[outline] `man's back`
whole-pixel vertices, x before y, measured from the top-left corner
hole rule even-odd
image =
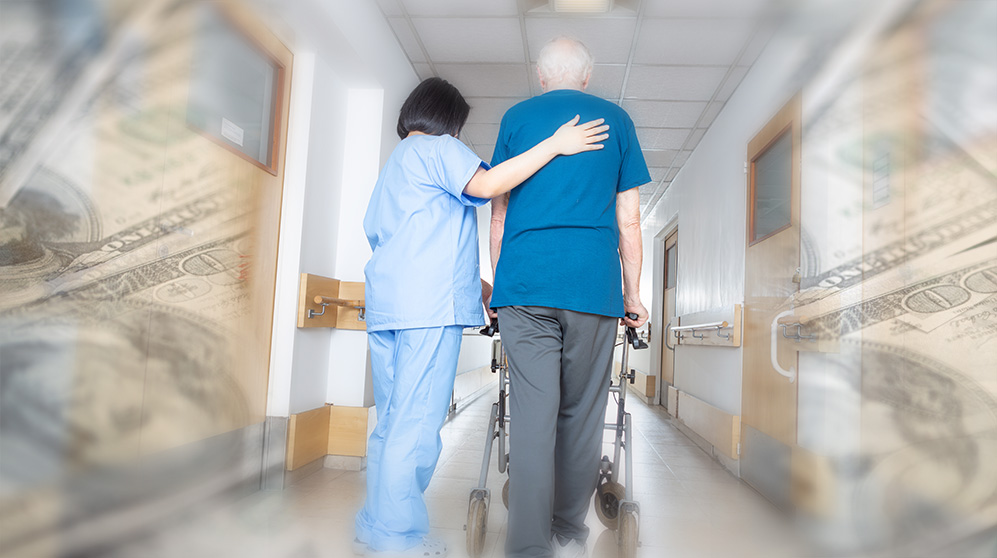
[[[547,137],[562,124],[580,114],[582,122],[603,117],[611,127],[604,149],[555,159],[510,194],[491,306],[540,306],[615,317],[624,315],[616,217],[616,194],[651,181],[629,116],[615,104],[575,90],[564,89],[549,92],[516,105],[504,116],[492,162],[493,166],[526,151]]]

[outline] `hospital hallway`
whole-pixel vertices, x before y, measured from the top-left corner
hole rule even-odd
[[[689,438],[672,425],[665,411],[639,402],[632,406],[636,429],[634,483],[644,531],[639,557],[677,556],[690,557],[723,556],[805,556],[804,546],[790,527],[780,520],[774,507],[717,464]],[[353,516],[363,501],[364,472],[324,468],[282,491],[260,492],[230,506],[207,511],[193,519],[188,517],[149,540],[140,540],[119,550],[114,556],[163,557],[185,555],[186,546],[209,526],[216,552],[251,558],[271,556],[340,556],[325,549],[348,548],[353,537]],[[468,493],[477,483],[490,406],[495,398],[491,392],[478,398],[449,420],[443,431],[444,450],[426,497],[433,533],[447,541],[457,556],[467,556],[463,553]],[[496,498],[488,520],[488,533],[481,556],[502,558],[507,516],[499,498],[506,476],[493,472],[488,484]],[[593,507],[588,517],[594,556],[614,556],[615,536],[600,523]],[[611,433],[603,450],[612,455]],[[751,529],[754,535],[748,539],[742,529]]]
[[[0,0],[0,558],[997,558],[997,0]]]

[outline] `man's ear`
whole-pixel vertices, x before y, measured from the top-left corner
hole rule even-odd
[[[589,84],[591,76],[591,72],[589,72],[586,76],[581,85],[581,90],[584,91],[586,90]]]
[[[541,91],[546,91],[546,87],[547,85],[540,69],[537,65],[536,70],[538,79],[541,86]]]

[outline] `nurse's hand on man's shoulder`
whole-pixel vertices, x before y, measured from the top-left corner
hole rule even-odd
[[[609,129],[609,125],[603,125],[604,119],[596,119],[579,125],[580,116],[576,115],[573,119],[561,126],[550,138],[557,153],[564,155],[572,155],[580,152],[598,150],[604,147],[600,142],[605,140],[610,136],[606,133]]]

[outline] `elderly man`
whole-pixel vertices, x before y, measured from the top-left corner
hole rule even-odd
[[[630,312],[638,319],[623,319],[627,325],[638,327],[648,318],[638,293],[642,255],[638,187],[651,181],[630,117],[617,105],[585,93],[594,61],[585,46],[574,39],[558,38],[545,45],[537,63],[544,94],[513,106],[503,118],[492,162],[498,164],[527,150],[577,114],[584,121],[603,117],[611,128],[604,149],[568,158],[558,157],[509,194],[493,200],[490,244],[495,286],[490,306],[496,308],[510,367],[511,384],[510,485],[507,555],[518,558],[541,556],[584,556],[588,531],[584,522],[598,479],[602,434],[618,321]]]

